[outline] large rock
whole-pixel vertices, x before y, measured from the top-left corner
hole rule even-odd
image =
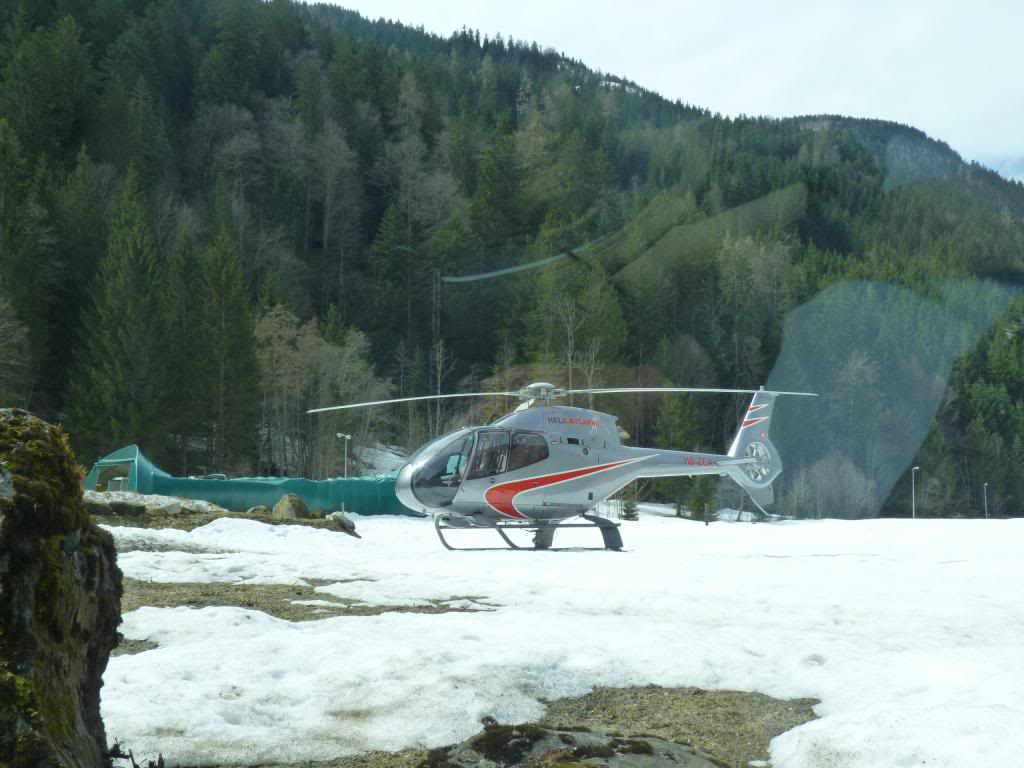
[[[419,768],[531,768],[538,766],[561,768],[720,768],[729,768],[726,764],[694,747],[650,736],[619,737],[582,730],[558,730],[529,725],[500,725],[492,721],[486,723],[483,732],[460,744],[431,751]]]
[[[21,410],[0,409],[0,765],[46,768],[55,765],[80,768],[109,766],[105,733],[100,714],[100,688],[110,652],[119,640],[121,582],[112,537],[92,524],[82,501],[80,470],[61,431]]]
[[[82,496],[88,513],[100,517],[126,517],[131,518],[176,516],[180,514],[224,514],[226,510],[205,500],[180,498],[126,491],[107,491],[101,492],[86,490]]]
[[[330,522],[333,527],[354,537],[361,538],[360,534],[357,533],[355,523],[346,515],[342,512],[332,512],[326,515],[326,519]]]
[[[312,517],[311,513],[302,498],[295,494],[286,494],[273,506],[272,515],[272,519],[308,519]]]

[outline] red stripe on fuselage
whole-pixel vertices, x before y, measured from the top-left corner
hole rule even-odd
[[[617,462],[558,473],[502,483],[489,488],[484,495],[486,501],[493,509],[507,516],[526,520],[526,516],[519,512],[514,505],[514,497],[521,493],[542,488],[546,486],[610,469],[636,461],[631,459]]]

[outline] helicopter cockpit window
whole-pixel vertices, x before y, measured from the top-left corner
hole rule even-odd
[[[467,479],[473,479],[495,475],[506,471],[506,467],[509,450],[509,434],[504,431],[486,431],[478,434],[476,450],[474,454]]]
[[[507,471],[515,470],[546,459],[549,454],[547,443],[544,437],[540,434],[524,432],[518,432],[512,435]]]
[[[415,474],[412,479],[413,494],[423,503],[431,507],[441,507],[450,504],[458,490],[468,461],[472,443],[472,434],[462,434],[447,444],[442,446]]]

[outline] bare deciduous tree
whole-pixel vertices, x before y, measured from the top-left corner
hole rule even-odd
[[[373,414],[368,411],[355,414],[345,412],[321,414],[311,418],[306,412],[310,408],[331,404],[387,397],[388,385],[375,376],[368,360],[369,346],[365,335],[355,330],[346,331],[340,343],[331,343],[323,338],[315,320],[303,323],[281,306],[267,311],[257,319],[256,329],[262,388],[261,469],[319,477],[336,472],[343,447],[335,439],[338,432],[355,433],[354,445],[378,442]]]
[[[565,366],[567,373],[567,384],[569,389],[573,389],[573,370],[579,365],[576,336],[584,321],[583,313],[573,298],[562,297],[555,305],[562,335],[562,344],[560,362]],[[570,406],[573,401],[571,393],[569,399]]]
[[[333,120],[327,119],[314,145],[314,154],[312,158],[313,176],[322,207],[321,234],[321,244],[325,260],[335,254],[337,259],[337,300],[340,307],[343,303],[345,280],[345,255],[354,245],[362,204],[357,155],[346,141],[343,131]]]
[[[431,357],[432,375],[434,387],[434,394],[443,394],[442,390],[443,384],[448,375],[455,369],[455,359],[447,349],[443,339],[439,339],[431,347]],[[433,430],[434,434],[440,434],[442,421],[443,407],[443,401],[438,400],[434,402],[434,419]]]
[[[580,369],[585,381],[585,388],[590,389],[597,387],[601,384],[600,375],[604,367],[601,358],[601,354],[603,342],[601,338],[595,336],[590,338],[583,350],[578,356]],[[593,394],[588,394],[588,407],[593,409]]]

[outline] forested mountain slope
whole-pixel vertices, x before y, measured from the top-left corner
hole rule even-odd
[[[339,431],[411,447],[466,415],[455,406],[404,408],[308,419],[307,407],[356,399],[518,385],[539,377],[567,383],[755,386],[765,382],[782,344],[783,318],[826,288],[851,280],[881,281],[927,297],[940,279],[1016,279],[1024,262],[1024,187],[959,158],[950,148],[907,126],[835,116],[729,119],[657,95],[532,43],[483,38],[465,29],[446,38],[328,6],[240,0],[40,0],[3,4],[0,93],[0,399],[65,422],[83,462],[134,441],[169,470],[336,474]],[[919,457],[929,514],[975,514],[985,481],[993,511],[1015,513],[1024,499],[1024,304],[1016,301],[978,345],[958,361]],[[738,402],[681,398],[603,400],[641,444],[722,446],[735,424]],[[846,393],[824,392],[823,407],[837,412],[886,373],[887,362],[867,348],[838,359]],[[830,455],[825,444],[801,477],[813,484],[840,471],[861,491],[875,483],[871,456]],[[701,504],[711,486],[677,481],[650,490]],[[572,250],[544,267],[469,282],[450,281],[537,260]],[[781,505],[795,514],[830,513],[795,495]],[[889,511],[905,509],[905,481],[887,501]],[[856,503],[842,514],[870,512]]]

